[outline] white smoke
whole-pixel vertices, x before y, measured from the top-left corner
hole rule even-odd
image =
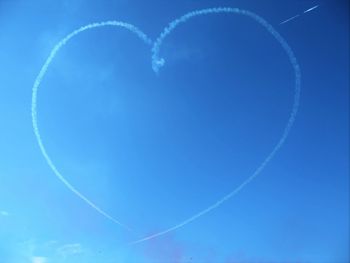
[[[257,168],[254,173],[218,201],[174,226],[154,234],[135,241],[129,244],[134,244],[143,242],[165,234],[180,228],[218,207],[223,203],[235,195],[256,178],[284,144],[294,123],[299,106],[301,86],[301,75],[299,66],[296,58],[293,52],[287,43],[279,33],[266,21],[261,17],[254,13],[249,11],[236,8],[224,7],[212,8],[192,11],[173,21],[165,28],[157,39],[153,44],[152,51],[152,67],[154,72],[158,73],[160,68],[165,65],[165,60],[159,57],[160,48],[164,40],[177,26],[186,22],[190,19],[199,16],[213,14],[234,14],[247,16],[257,22],[273,36],[285,51],[294,71],[295,78],[294,89],[294,100],[290,115],[282,134],[272,150]],[[80,33],[93,28],[108,26],[113,26],[122,27],[129,30],[137,35],[146,43],[152,45],[152,41],[141,31],[132,25],[127,23],[116,21],[106,21],[108,22],[94,23],[82,27],[74,31],[61,40],[53,49],[40,71],[34,83],[32,93],[32,104],[31,108],[33,129],[41,151],[46,161],[51,169],[61,182],[75,194],[87,203],[99,213],[115,223],[129,229],[129,228],[102,210],[70,184],[58,170],[50,158],[43,144],[39,131],[37,117],[37,99],[38,89],[44,76],[48,68],[58,52],[69,40]]]
[[[48,68],[59,51],[68,41],[80,33],[81,33],[90,29],[107,26],[112,26],[121,27],[129,30],[134,33],[144,41],[148,44],[151,44],[152,42],[145,34],[136,27],[130,24],[118,21],[107,21],[105,22],[93,23],[82,27],[74,31],[62,39],[52,50],[49,56],[46,60],[39,73],[34,83],[32,91],[32,102],[31,106],[32,120],[33,129],[38,143],[41,151],[46,161],[51,169],[61,182],[65,184],[67,188],[71,190],[72,192],[83,200],[89,205],[102,215],[115,223],[124,227],[130,230],[127,226],[121,223],[100,208],[81,193],[72,185],[68,182],[65,178],[58,170],[49,156],[43,143],[39,130],[37,116],[37,100],[38,90],[43,78],[46,73]]]
[[[300,69],[295,56],[293,52],[287,43],[282,37],[266,20],[254,13],[249,11],[236,8],[224,7],[219,7],[217,8],[212,8],[192,11],[173,21],[167,26],[156,40],[152,49],[152,66],[154,71],[158,74],[160,67],[165,64],[158,61],[164,61],[159,55],[160,48],[164,40],[178,25],[186,22],[190,19],[199,16],[213,14],[220,14],[225,13],[243,15],[250,17],[264,27],[280,44],[285,51],[294,70],[295,77],[294,92],[294,100],[291,112],[289,118],[282,134],[276,145],[251,176],[246,179],[239,185],[230,192],[224,196],[218,201],[180,223],[165,230],[135,241],[129,244],[135,244],[143,242],[165,234],[184,226],[218,207],[223,203],[235,195],[258,176],[265,167],[271,160],[282,146],[284,143],[294,123],[299,106],[301,83],[301,76]]]

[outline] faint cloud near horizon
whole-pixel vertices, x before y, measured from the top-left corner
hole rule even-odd
[[[29,240],[19,243],[17,249],[17,254],[22,261],[18,260],[16,261],[32,263],[57,263],[69,261],[73,257],[77,255],[83,256],[83,252],[86,253],[86,250],[82,248],[81,244],[77,243],[69,243],[65,244],[55,240],[50,240],[46,242],[41,242],[37,240],[33,239],[29,239]]]
[[[68,256],[77,254],[81,254],[83,251],[81,244],[77,243],[73,243],[75,244],[66,244],[56,249],[58,255],[62,256],[64,258],[68,257]]]
[[[48,262],[46,257],[32,257],[32,263],[44,263]]]
[[[2,210],[1,212],[0,210],[0,215],[3,216],[10,216],[10,213],[6,211]]]

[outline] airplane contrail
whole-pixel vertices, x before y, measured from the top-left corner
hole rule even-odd
[[[300,16],[302,15],[298,14],[281,22],[280,25],[284,24],[295,19]],[[316,5],[304,11],[303,10],[303,14],[307,13],[319,7],[319,5]]]
[[[301,74],[299,65],[293,51],[284,39],[266,20],[254,13],[249,11],[236,8],[224,7],[219,7],[217,8],[212,8],[192,11],[171,22],[161,33],[154,43],[152,50],[152,67],[155,72],[158,73],[160,68],[164,65],[165,60],[159,56],[160,48],[165,38],[179,25],[185,23],[190,19],[199,16],[213,14],[221,14],[223,13],[245,15],[254,20],[264,27],[279,43],[286,53],[294,71],[295,80],[294,85],[294,93],[293,104],[289,118],[282,134],[277,143],[272,150],[262,162],[251,176],[246,179],[239,185],[216,202],[199,212],[181,222],[174,226],[157,233],[129,243],[131,245],[139,243],[161,236],[184,226],[215,209],[239,192],[257,177],[271,160],[283,145],[287,138],[294,123],[299,106],[301,87]]]
[[[306,13],[311,11],[319,7],[319,5],[316,5],[304,11],[303,13]]]
[[[298,14],[296,15],[281,22],[280,25],[288,22],[295,19],[301,15]]]
[[[78,29],[69,34],[56,44],[49,55],[35,80],[32,90],[32,97],[31,110],[33,130],[37,140],[41,152],[50,168],[61,182],[71,191],[99,213],[108,219],[117,224],[129,230],[130,231],[131,229],[114,218],[104,211],[85,196],[81,193],[71,184],[68,181],[58,170],[49,156],[43,143],[39,130],[37,116],[37,99],[38,89],[50,65],[60,49],[71,39],[77,35],[87,30],[99,27],[109,26],[113,26],[120,27],[127,29],[134,33],[145,42],[150,45],[152,44],[152,41],[140,30],[136,27],[128,23],[117,21],[104,21],[106,22],[93,23],[89,24]]]

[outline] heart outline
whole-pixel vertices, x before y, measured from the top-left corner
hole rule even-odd
[[[294,123],[299,106],[301,87],[301,77],[300,68],[296,58],[291,48],[281,35],[265,19],[250,11],[236,8],[226,7],[211,8],[196,10],[188,13],[172,21],[163,30],[154,43],[150,39],[146,34],[132,24],[119,21],[108,21],[90,24],[78,28],[58,42],[51,51],[34,82],[32,90],[32,96],[31,111],[33,130],[42,154],[51,169],[61,182],[75,194],[103,216],[117,224],[131,231],[131,229],[104,211],[77,190],[58,170],[49,156],[43,144],[39,130],[37,118],[37,99],[38,89],[45,75],[48,68],[58,52],[69,40],[80,33],[90,29],[106,26],[118,26],[129,30],[134,33],[146,43],[152,45],[152,67],[155,73],[158,73],[160,68],[164,66],[165,60],[159,57],[160,48],[164,39],[180,24],[186,23],[190,19],[199,16],[211,14],[221,14],[225,13],[245,15],[253,19],[265,28],[279,43],[285,51],[294,70],[295,75],[294,96],[293,106],[286,125],[282,134],[278,142],[252,175],[247,178],[230,192],[216,202],[178,224],[159,232],[134,241],[128,244],[135,244],[143,242],[165,234],[175,230],[195,220],[216,208],[235,195],[258,176],[275,155],[285,142]]]

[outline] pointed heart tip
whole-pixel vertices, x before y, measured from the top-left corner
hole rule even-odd
[[[152,66],[153,70],[155,73],[159,73],[159,69],[164,66],[165,63],[165,59],[163,58],[159,59],[156,59],[158,60],[154,61]]]

